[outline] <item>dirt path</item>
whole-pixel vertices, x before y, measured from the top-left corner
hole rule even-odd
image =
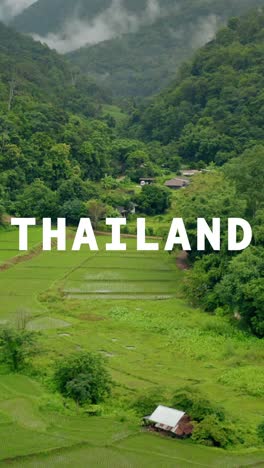
[[[11,268],[16,265],[30,260],[36,256],[38,256],[42,251],[42,244],[41,244],[27,252],[25,255],[22,254],[14,257],[10,259],[6,262],[1,265],[0,266],[0,272],[5,271]]]

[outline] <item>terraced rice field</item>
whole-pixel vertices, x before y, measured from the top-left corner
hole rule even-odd
[[[38,296],[57,282],[60,289],[67,297],[74,299],[134,299],[165,299],[174,297],[177,291],[177,283],[178,273],[175,267],[175,259],[164,252],[155,252],[151,255],[135,252],[135,240],[127,239],[128,251],[123,253],[108,253],[103,250],[105,243],[109,242],[109,237],[100,237],[99,242],[101,250],[97,253],[91,252],[85,247],[79,252],[71,252],[72,239],[68,241],[69,250],[64,253],[55,251],[49,252],[38,252],[26,261],[11,265],[1,276],[0,288],[1,300],[0,320],[6,320],[22,307],[31,315],[38,315],[43,313],[43,306],[38,300]],[[12,257],[19,255],[17,248],[18,244],[18,235],[16,231],[1,234],[0,241],[0,264],[8,264]],[[41,240],[41,229],[32,229],[29,234],[30,248],[36,246]]]
[[[56,358],[78,350],[98,352],[104,356],[115,384],[113,397],[115,405],[105,409],[106,415],[91,418],[75,409],[66,411],[60,399],[38,381],[21,375],[7,375],[0,372],[0,466],[35,467],[52,467],[56,466],[138,468],[148,467],[183,468],[194,466],[236,468],[240,466],[264,466],[264,455],[262,451],[240,449],[241,453],[232,453],[193,445],[188,442],[163,439],[149,434],[142,433],[139,421],[130,417],[119,402],[124,400],[131,402],[137,395],[153,389],[171,396],[178,386],[194,385],[208,396],[211,401],[225,408],[228,414],[246,428],[246,448],[256,445],[255,427],[262,421],[263,407],[263,348],[261,342],[253,337],[243,338],[219,317],[214,317],[188,307],[183,299],[179,298],[179,288],[184,273],[176,268],[174,256],[164,252],[140,253],[135,251],[135,240],[126,240],[129,249],[121,254],[105,252],[104,244],[110,241],[108,237],[99,237],[100,252],[94,253],[85,248],[78,252],[70,252],[72,240],[69,235],[67,252],[42,252],[36,249],[32,256],[21,258],[18,264],[11,259],[17,255],[18,236],[16,231],[0,233],[0,264],[10,266],[0,271],[0,323],[14,323],[26,314],[27,318],[27,329],[40,331],[41,356],[35,358],[34,365],[46,378]],[[39,228],[30,230],[30,246],[35,247],[41,242],[41,232]],[[241,406],[245,410],[241,418]]]
[[[175,260],[167,254],[154,252],[152,255],[135,252],[135,241],[128,240],[130,251],[118,254],[106,252],[93,255],[86,260],[68,276],[64,284],[64,292],[68,297],[76,299],[98,299],[102,298],[113,299],[142,299],[144,300],[167,299],[175,296],[177,289],[177,272],[175,268]]]

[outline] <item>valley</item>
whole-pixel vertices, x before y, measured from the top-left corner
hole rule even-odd
[[[92,0],[38,0],[15,16],[0,3],[0,16],[10,25],[0,24],[0,466],[77,466],[157,467],[224,466],[228,468],[263,466],[264,328],[264,190],[263,49],[264,29],[263,1],[198,0],[155,2]],[[152,414],[159,404],[185,413],[192,431],[169,437],[173,432],[146,425],[145,416]],[[10,219],[33,218],[26,242],[19,243],[19,234]],[[249,235],[243,250],[229,248],[242,240],[241,229],[235,239],[236,224],[230,225],[230,219],[245,220]],[[200,231],[215,223],[216,239],[211,243],[197,237],[197,222],[201,218]],[[180,245],[175,240],[176,230],[171,220],[184,220]],[[48,232],[62,219],[60,243]],[[42,219],[49,235],[42,235]],[[90,219],[89,223],[79,226],[80,219]],[[111,226],[118,241],[112,243]]]
[[[1,438],[6,441],[0,448],[0,458],[15,466],[29,466],[62,463],[70,466],[72,457],[76,457],[81,467],[85,460],[93,460],[105,467],[110,460],[116,466],[123,466],[123,457],[133,466],[147,466],[157,459],[166,466],[189,466],[193,464],[221,466],[226,459],[227,466],[247,466],[263,460],[261,452],[247,452],[245,446],[251,446],[254,440],[254,428],[261,420],[262,398],[260,383],[263,373],[262,363],[264,358],[262,343],[255,338],[244,335],[219,317],[207,315],[188,306],[182,297],[181,286],[185,273],[177,269],[174,258],[163,252],[153,252],[146,255],[135,251],[135,240],[131,239],[126,255],[104,252],[88,254],[85,248],[78,252],[45,252],[0,273],[1,323],[8,321],[15,323],[23,318],[27,329],[39,332],[41,352],[33,359],[37,375],[1,374],[0,392]],[[216,449],[201,448],[184,441],[177,442],[141,432],[140,422],[131,405],[138,396],[154,390],[161,402],[168,402],[176,388],[194,385],[217,404],[221,405],[240,427],[244,438],[244,448],[238,446],[237,453],[222,452]],[[65,407],[60,396],[51,392],[49,381],[55,356],[64,356],[77,350],[99,352],[105,359],[115,383],[112,398],[101,407],[101,416],[90,417],[82,410],[69,403]],[[0,260],[7,262],[10,250],[18,239],[18,231],[11,231],[7,240],[6,233],[0,233]],[[37,243],[41,241],[41,230],[33,227],[29,237]],[[241,405],[248,409],[241,419]],[[109,238],[100,237],[100,243],[105,243]]]

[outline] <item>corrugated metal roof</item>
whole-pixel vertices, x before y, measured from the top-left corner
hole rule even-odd
[[[178,410],[163,406],[160,405],[153,413],[148,419],[152,422],[159,424],[165,425],[171,427],[169,428],[174,428],[179,422],[185,414],[184,412]]]

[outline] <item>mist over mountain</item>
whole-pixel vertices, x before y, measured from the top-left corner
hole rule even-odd
[[[68,58],[84,72],[112,90],[115,96],[148,96],[157,92],[170,83],[182,62],[192,56],[192,52],[213,39],[218,28],[226,23],[229,18],[243,13],[252,7],[262,5],[264,0],[95,0],[38,0],[27,8],[12,21],[12,26],[20,32],[29,33],[37,40],[62,53],[68,53]]]
[[[11,18],[20,13],[35,2],[35,0],[1,0],[0,3],[0,20],[5,21],[9,21],[10,19]]]
[[[178,10],[177,2],[173,0],[166,0],[162,2],[159,0],[144,0],[140,2],[128,0],[100,0],[96,2],[89,0],[78,0],[77,2],[56,0],[52,3],[48,0],[39,0],[14,19],[13,25],[18,31],[29,33],[36,39],[46,43],[49,47],[57,49],[61,53],[69,52],[77,49],[87,44],[91,45],[129,33],[135,33],[143,26],[155,23],[156,20]]]
[[[161,17],[166,16],[167,12],[166,8],[161,6],[158,0],[147,0],[145,6],[142,4],[142,10],[138,11],[133,11],[125,6],[123,0],[113,0],[109,6],[92,19],[86,18],[81,18],[78,13],[78,8],[76,8],[71,18],[66,19],[62,29],[57,33],[50,32],[44,37],[36,33],[32,34],[35,39],[46,43],[50,48],[54,48],[61,53],[65,53],[73,51],[87,44],[92,45],[129,33],[137,33],[142,26],[151,25]]]
[[[166,5],[162,3],[161,15],[151,24],[142,25],[136,33],[129,33],[92,46],[87,45],[69,54],[69,59],[81,68],[83,72],[91,75],[112,90],[114,95],[119,97],[136,96],[144,97],[157,93],[174,79],[181,64],[192,56],[193,52],[213,39],[218,29],[227,22],[229,18],[247,10],[253,6],[262,5],[260,0],[229,0],[194,1],[174,2]]]

